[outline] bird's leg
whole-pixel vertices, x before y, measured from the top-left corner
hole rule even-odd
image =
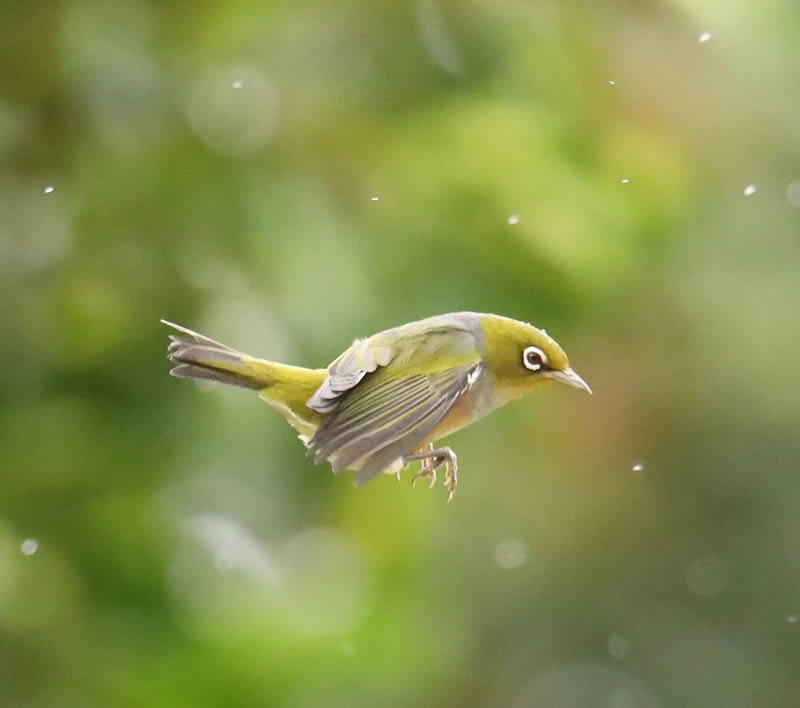
[[[420,471],[412,478],[412,486],[415,486],[417,479],[421,477],[431,477],[429,488],[433,488],[437,480],[436,468],[434,465],[435,458],[428,456],[433,449],[433,445],[431,442],[417,454],[413,459],[420,459],[422,463]],[[410,457],[405,457],[404,462],[412,461]]]
[[[431,488],[436,482],[436,470],[445,465],[445,483],[449,491],[448,502],[452,499],[456,491],[458,482],[457,471],[457,456],[450,447],[434,448],[432,444],[425,450],[404,457],[404,464],[418,460],[423,460],[422,470],[416,475],[414,479],[420,476],[432,478]]]

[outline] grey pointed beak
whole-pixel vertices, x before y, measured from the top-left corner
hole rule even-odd
[[[555,370],[546,372],[543,375],[559,382],[585,391],[592,395],[592,391],[588,384],[575,372],[571,368],[565,369],[567,370],[559,371]]]

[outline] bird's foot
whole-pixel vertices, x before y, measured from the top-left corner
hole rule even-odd
[[[440,467],[445,466],[445,475],[444,482],[449,492],[448,501],[452,500],[458,485],[457,466],[457,456],[450,447],[434,448],[432,444],[425,449],[404,458],[405,465],[418,460],[422,461],[422,469],[413,477],[412,484],[420,477],[431,478],[430,487],[435,485],[437,478],[437,471]]]
[[[412,486],[415,486],[416,482],[419,478],[430,478],[429,488],[433,488],[435,486],[437,479],[437,473],[435,468],[431,465],[423,463],[421,470],[412,478]]]
[[[436,484],[437,478],[436,468],[433,464],[432,458],[426,457],[418,457],[415,459],[421,459],[422,462],[420,471],[412,477],[412,486],[415,486],[417,479],[421,478],[430,478],[429,488],[432,488]],[[420,455],[424,455],[431,452],[434,446],[430,444],[418,454]],[[406,465],[410,462],[409,458],[405,458]]]
[[[437,469],[431,462],[426,460],[427,461],[423,461],[422,466],[419,472],[415,474],[412,480],[412,485],[414,487],[418,478],[430,478],[429,488],[433,488],[437,481]]]

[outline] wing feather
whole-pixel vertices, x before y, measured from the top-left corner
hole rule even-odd
[[[447,414],[458,396],[454,396],[451,400],[442,399],[432,408],[427,411],[424,419],[418,422],[413,426],[408,426],[402,435],[398,434],[392,442],[386,444],[374,454],[368,460],[359,470],[354,481],[355,486],[363,486],[379,475],[396,460],[409,452],[408,443],[413,440],[411,449],[416,450],[428,435],[441,421]]]
[[[471,362],[425,375],[393,376],[389,369],[380,370],[364,381],[348,395],[334,413],[325,420],[309,444],[309,449],[316,461],[329,460],[336,472],[357,465],[361,470],[355,482],[362,484],[368,482],[396,459],[417,449],[425,438],[441,421],[455,402],[470,386],[474,379],[471,375],[478,363]]]
[[[402,394],[375,411],[366,411],[357,417],[350,420],[341,421],[330,434],[320,436],[319,446],[315,453],[315,461],[319,462],[327,458],[338,450],[351,443],[365,433],[378,431],[385,424],[407,413],[427,401],[429,392],[425,383],[423,386]]]
[[[357,340],[328,367],[328,377],[307,403],[309,407],[323,414],[334,412],[349,392],[358,387],[366,375],[397,363],[430,362],[440,357],[457,359],[461,357],[462,361],[451,361],[452,365],[463,363],[463,354],[468,351],[470,355],[478,350],[485,355],[485,344],[478,316],[473,313],[454,313],[432,317],[381,332],[368,338]]]
[[[348,419],[344,416],[319,438],[319,447],[315,457],[317,462],[325,459],[339,449],[355,440],[366,432],[374,432],[380,429],[386,423],[425,403],[432,394],[426,382],[422,381],[420,385],[409,391],[400,391],[398,395],[385,403],[381,407],[363,412],[357,417]]]
[[[357,386],[364,377],[379,368],[388,365],[393,357],[392,349],[378,344],[369,339],[355,340],[352,346],[331,364],[327,378],[320,388],[309,401],[307,405],[321,413],[326,413],[332,411],[339,405],[342,395]]]

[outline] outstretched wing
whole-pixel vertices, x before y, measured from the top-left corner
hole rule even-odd
[[[335,471],[354,467],[360,470],[355,484],[365,484],[400,457],[414,452],[443,419],[461,395],[465,393],[475,381],[480,371],[482,359],[474,338],[469,332],[448,328],[426,332],[403,340],[400,348],[393,351],[390,363],[361,374],[354,385],[338,394],[337,405],[327,416],[309,444],[309,449],[316,462],[330,461]]]

